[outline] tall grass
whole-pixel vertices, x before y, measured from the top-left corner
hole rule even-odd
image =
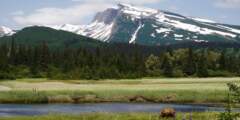
[[[218,90],[219,91],[202,91],[180,90],[176,90],[178,91],[170,90],[163,90],[165,91],[159,90],[146,91],[144,90],[122,90],[104,91],[106,90],[98,91],[76,91],[78,90],[72,91],[67,91],[69,90],[63,91],[31,91],[27,90],[23,91],[15,90],[17,91],[4,91],[0,92],[0,103],[23,103],[27,104],[36,103],[68,103],[95,102],[130,102],[130,99],[134,97],[139,96],[146,98],[146,101],[140,101],[143,102],[151,102],[184,103],[221,103],[225,102],[225,98],[227,92]],[[87,98],[85,97],[90,95],[94,96],[96,97],[91,98]],[[77,100],[74,99],[79,98],[80,100],[75,101]],[[137,101],[132,101],[135,102],[139,102]]]

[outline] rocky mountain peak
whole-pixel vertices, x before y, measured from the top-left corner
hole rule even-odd
[[[106,10],[102,12],[98,12],[95,16],[93,20],[93,22],[97,21],[100,22],[104,22],[106,24],[111,24],[112,22],[118,14],[119,10],[114,8],[110,8],[106,9]]]
[[[117,4],[118,8],[108,8],[104,11],[97,13],[93,20],[89,25],[81,26],[73,27],[75,26],[65,26],[61,27],[61,30],[65,30],[100,40],[106,42],[124,42],[134,44],[152,45],[169,44],[189,41],[194,42],[210,42],[214,41],[235,42],[240,42],[240,31],[238,26],[236,26],[218,23],[213,21],[199,18],[184,16],[180,14],[161,10],[124,4]]]

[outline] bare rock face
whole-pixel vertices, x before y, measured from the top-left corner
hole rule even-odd
[[[161,110],[160,115],[161,118],[172,118],[176,117],[176,111],[172,108],[165,108]]]
[[[98,22],[102,22],[106,24],[111,24],[114,20],[118,14],[119,10],[118,9],[110,8],[102,12],[98,12],[94,18],[93,22],[98,21]]]

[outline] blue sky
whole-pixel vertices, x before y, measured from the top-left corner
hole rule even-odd
[[[154,8],[162,10],[166,10],[178,13],[183,15],[208,19],[213,20],[218,22],[231,24],[240,25],[240,0],[0,0],[0,26],[5,26],[10,27],[15,29],[19,29],[26,26],[33,25],[56,25],[68,23],[71,24],[85,24],[89,23],[96,12],[101,11],[107,8],[115,5],[120,2],[123,3],[129,3],[134,5]]]

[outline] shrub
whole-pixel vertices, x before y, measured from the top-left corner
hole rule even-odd
[[[231,73],[227,71],[211,70],[208,70],[209,74],[209,77],[229,77],[234,76],[233,73]]]
[[[17,77],[13,75],[13,74],[5,72],[0,72],[0,79],[5,80],[15,80],[16,78]]]
[[[233,113],[232,110],[233,107],[240,102],[240,86],[237,85],[233,83],[228,83],[229,91],[229,93],[227,98],[228,102],[227,103],[225,112],[220,114],[219,116],[219,120],[238,120],[238,119],[240,116],[240,114],[238,113]]]
[[[56,95],[58,96],[54,96],[48,97],[48,102],[51,103],[73,103],[73,99],[69,96],[65,95]]]

